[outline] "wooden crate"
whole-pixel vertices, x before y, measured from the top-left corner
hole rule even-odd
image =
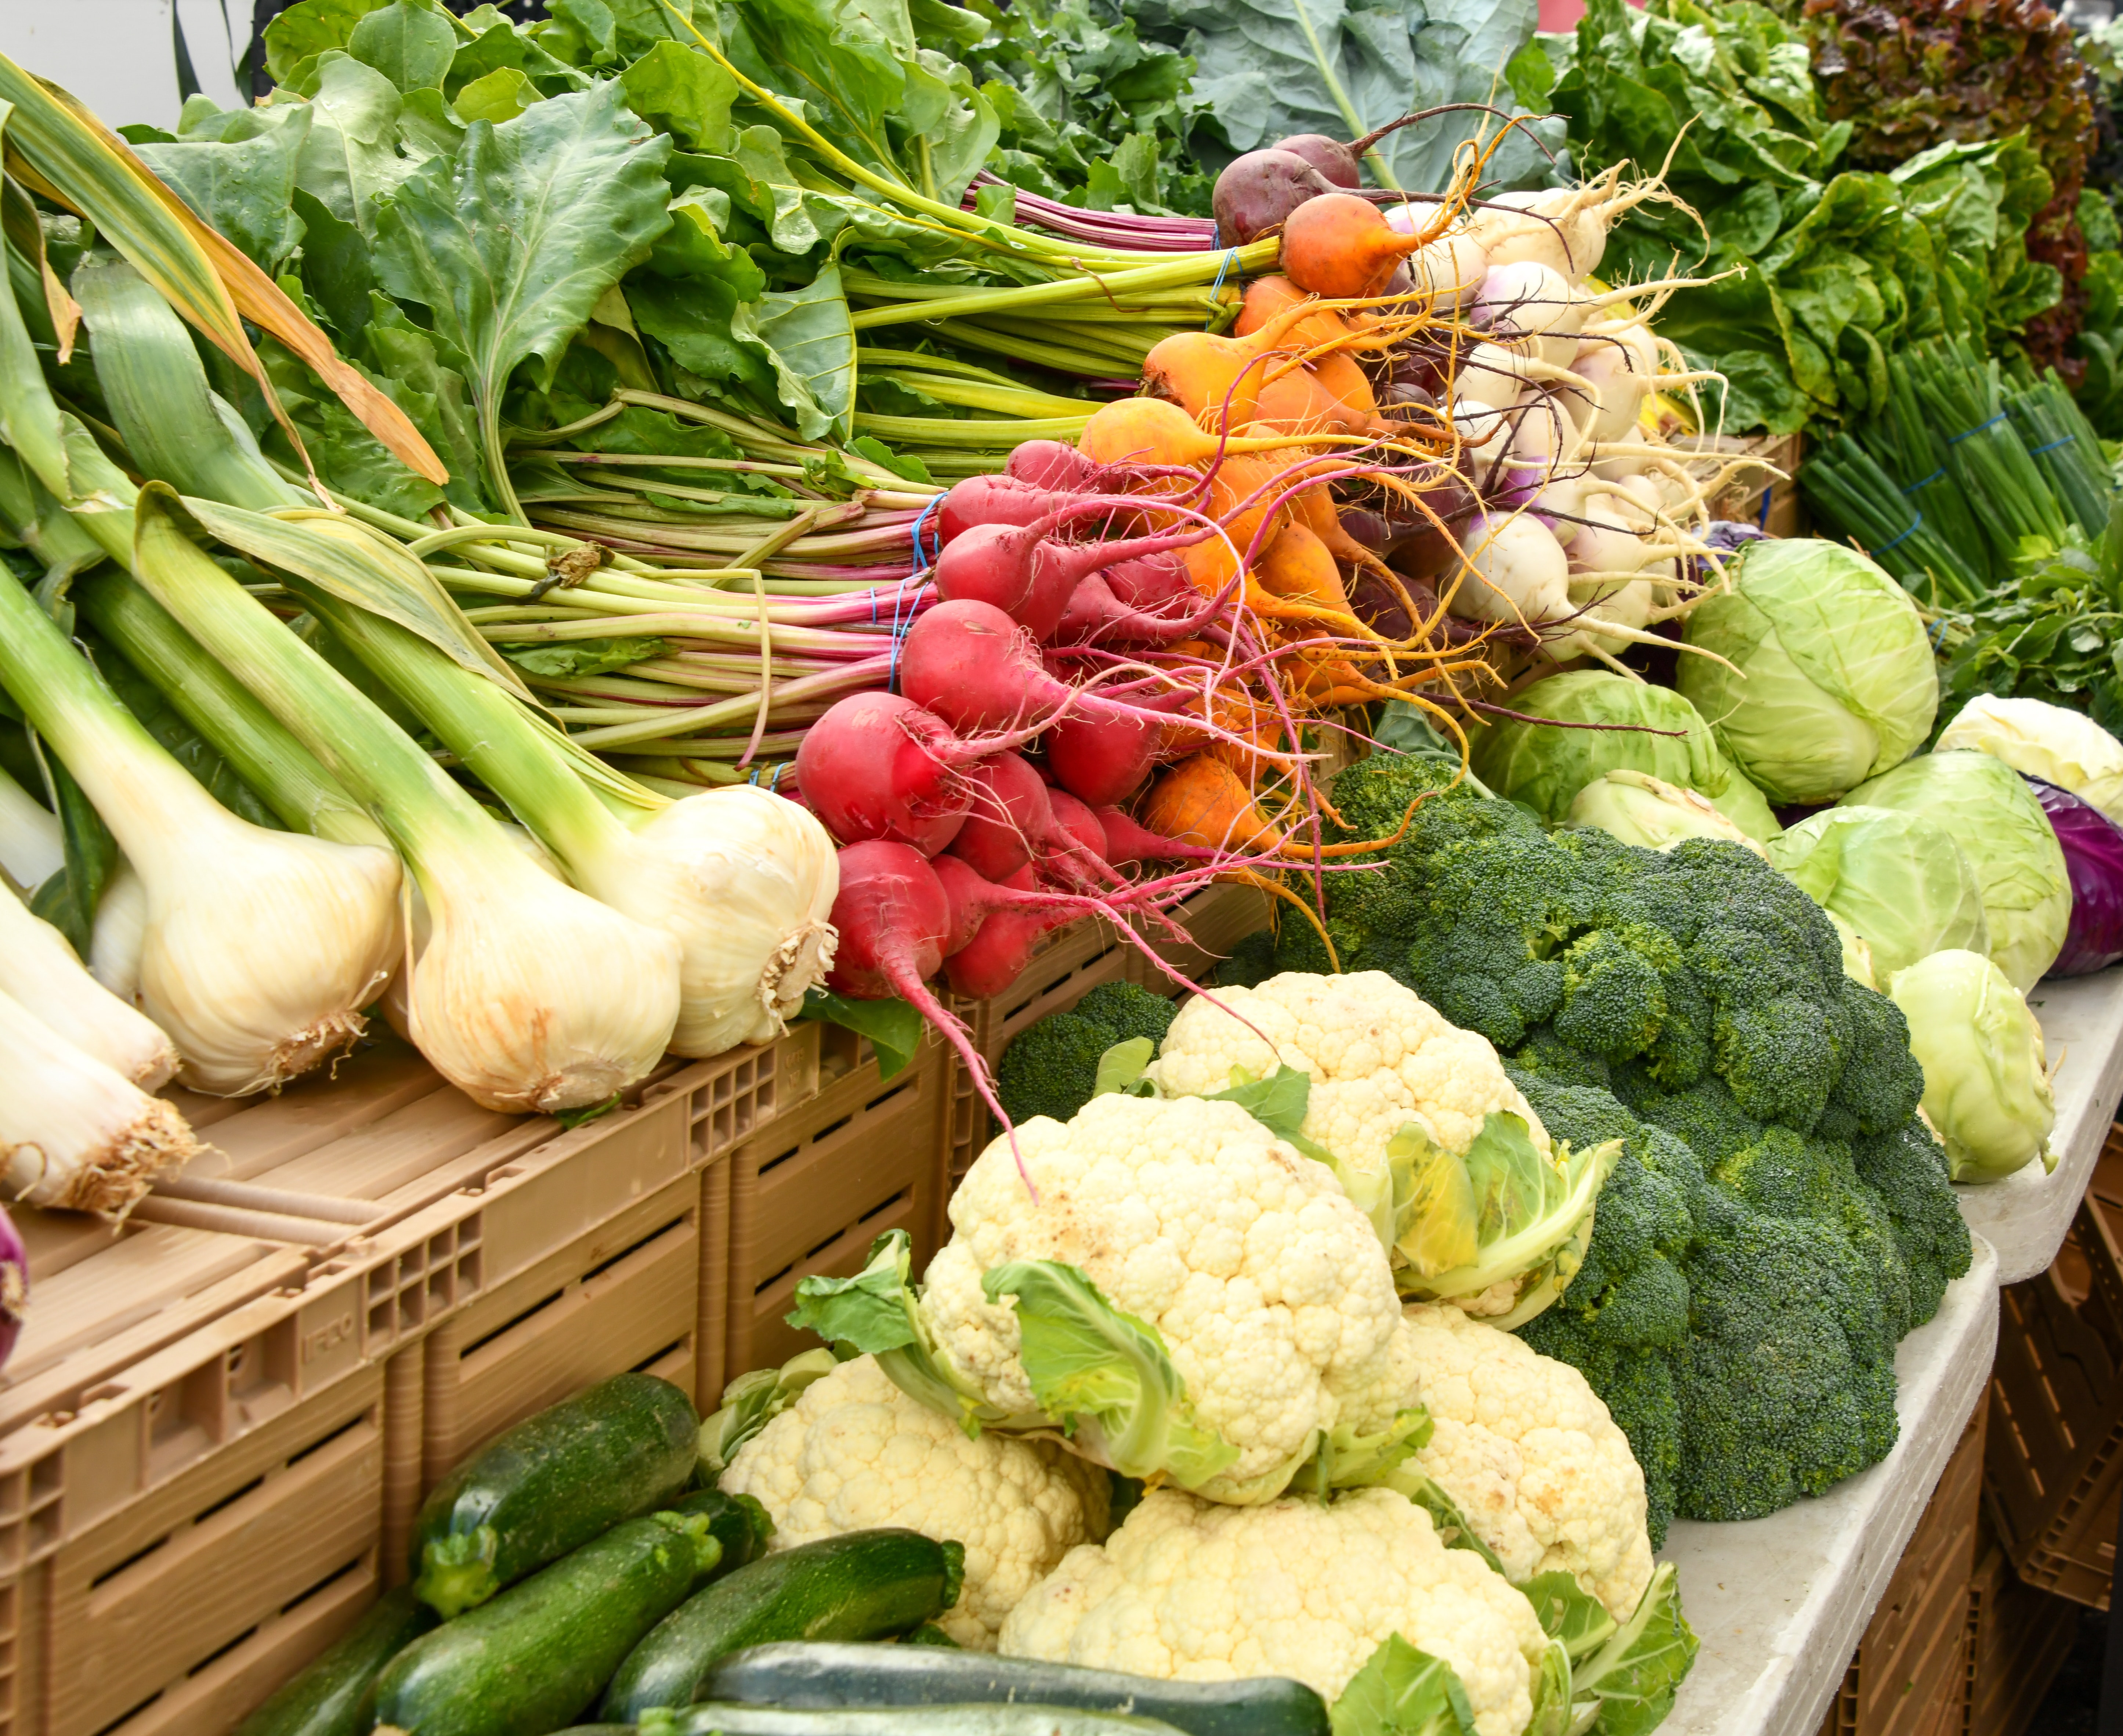
[[[1985,1480],[2001,1544],[2020,1578],[2034,1587],[2099,1609],[2108,1607],[2119,1509],[2123,1502],[2123,1150],[2111,1136],[2065,1242],[2047,1273],[2001,1291],[2000,1335],[1990,1389],[1991,1425]]]
[[[1877,1607],[1823,1723],[1821,1736],[1960,1736],[1968,1702],[1970,1655],[1969,1603],[1979,1518],[1985,1414],[1979,1405],[1945,1470]]]
[[[1971,1588],[1969,1608],[1970,1658],[1965,1736],[2028,1736],[2044,1697],[2071,1653],[2078,1631],[2078,1605],[2026,1584],[2016,1574],[1986,1517],[1978,1533],[1978,1563]]]
[[[1795,434],[1784,436],[1755,435],[1726,438],[1713,443],[1717,459],[1759,459],[1759,465],[1739,474],[1709,504],[1713,518],[1751,523],[1773,537],[1785,537],[1805,535],[1808,525],[1796,481],[1803,457],[1803,435]]]

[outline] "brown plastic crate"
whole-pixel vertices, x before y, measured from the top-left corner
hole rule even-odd
[[[1758,525],[1773,537],[1784,537],[1803,535],[1808,522],[1796,481],[1803,457],[1803,435],[1797,434],[1783,436],[1760,435],[1725,439],[1721,456],[1757,456],[1784,473],[1780,480],[1758,469],[1742,475],[1711,504],[1712,517]]]
[[[733,1149],[727,1166],[729,1192],[726,1375],[779,1363],[816,1342],[785,1322],[799,1279],[812,1273],[846,1276],[860,1269],[876,1236],[904,1227],[912,1237],[917,1274],[941,1242],[950,1182],[944,1138],[945,1048],[931,1036],[912,1063],[889,1081],[882,1080],[875,1058],[848,1032],[827,1030],[823,1072],[833,1080],[814,1099]],[[702,1404],[710,1403],[708,1382],[702,1382]]]
[[[1970,1647],[1968,1611],[1980,1513],[1985,1415],[1980,1405],[1966,1428],[1873,1614],[1824,1721],[1821,1736],[1959,1736],[1967,1703]]]
[[[1978,1539],[1979,1563],[1971,1587],[1969,1687],[1964,1736],[2026,1736],[2049,1688],[2070,1654],[2078,1632],[2077,1605],[2024,1584],[2015,1573],[1986,1517]]]
[[[2108,1607],[2119,1508],[2123,1499],[2123,1152],[2112,1133],[2067,1239],[2047,1273],[2001,1291],[2001,1330],[1990,1387],[1991,1443],[1985,1477],[2001,1544],[2020,1577],[2030,1585],[2102,1610]]]

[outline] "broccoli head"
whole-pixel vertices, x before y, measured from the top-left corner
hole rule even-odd
[[[1015,1124],[1043,1114],[1064,1122],[1071,1119],[1093,1096],[1099,1058],[1109,1047],[1139,1037],[1161,1043],[1177,1011],[1171,1001],[1133,984],[1114,982],[1093,988],[1072,1008],[1041,1019],[1015,1038],[1005,1049],[996,1071],[997,1096]]]

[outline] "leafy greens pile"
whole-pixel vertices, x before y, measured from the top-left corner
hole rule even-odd
[[[1809,45],[1801,30],[1751,0],[1654,0],[1640,12],[1616,0],[1593,0],[1573,37],[1544,36],[1512,65],[1519,101],[1567,115],[1573,156],[1584,165],[1630,159],[1650,173],[1673,151],[1668,185],[1682,204],[1639,206],[1611,236],[1603,274],[1638,280],[1670,274],[1675,263],[1721,281],[1675,294],[1659,324],[1700,365],[1724,373],[1723,426],[1782,432],[1879,410],[1887,399],[1891,352],[1929,336],[1967,336],[1989,349],[2059,298],[2059,272],[2027,258],[2025,232],[2054,192],[2036,153],[2018,137],[1984,144],[1943,143],[1885,173],[1844,168],[1854,124],[1827,118],[1809,72]]]

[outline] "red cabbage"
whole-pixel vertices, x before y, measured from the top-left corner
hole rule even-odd
[[[2072,893],[2072,909],[2064,945],[2047,974],[2058,977],[2088,974],[2123,959],[2123,829],[2075,794],[2041,779],[2027,778],[2046,813],[2065,859]]]

